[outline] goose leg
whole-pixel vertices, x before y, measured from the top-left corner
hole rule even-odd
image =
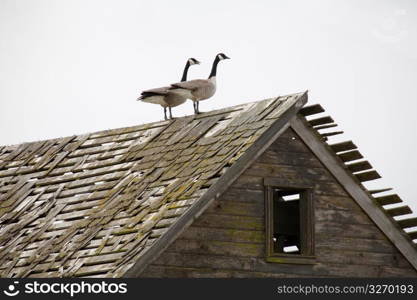
[[[174,118],[172,116],[172,114],[171,107],[169,107],[169,111],[170,119]]]
[[[164,119],[167,120],[166,109],[166,107],[164,107]]]
[[[194,100],[193,102],[194,114],[197,114],[196,107],[196,103]]]
[[[197,110],[197,114],[199,114],[200,113],[199,108],[199,101],[197,101],[196,104]]]

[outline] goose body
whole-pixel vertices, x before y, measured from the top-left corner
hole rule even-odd
[[[137,99],[147,103],[158,104],[165,108],[168,107],[174,107],[178,106],[182,104],[187,100],[184,96],[180,94],[175,92],[174,90],[170,90],[169,86],[164,87],[147,90],[142,92],[141,97]]]
[[[195,113],[199,113],[199,101],[205,100],[211,98],[215,94],[216,90],[216,80],[217,66],[220,61],[224,59],[230,59],[225,54],[221,53],[216,55],[215,59],[212,66],[211,72],[208,79],[199,79],[181,82],[172,84],[170,90],[183,97],[189,99],[193,101],[194,111]]]
[[[205,100],[211,97],[215,94],[216,90],[216,76],[206,80],[200,79],[183,82],[177,83],[171,85],[171,90],[193,101],[198,101]]]
[[[157,104],[161,105],[164,109],[164,116],[166,120],[167,118],[166,113],[166,109],[169,109],[170,118],[172,118],[171,108],[178,106],[184,103],[187,99],[185,96],[175,90],[171,89],[170,85],[165,87],[163,87],[146,90],[142,92],[140,97],[136,100],[142,101],[148,103]],[[184,69],[183,74],[181,81],[184,82],[186,81],[189,67],[195,64],[199,64],[200,62],[193,58],[188,59]]]

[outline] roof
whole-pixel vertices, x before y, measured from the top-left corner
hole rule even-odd
[[[282,131],[289,126],[289,121],[307,101],[307,93],[299,93],[171,120],[137,126],[11,146],[0,147],[0,277],[52,277],[85,276],[119,277],[140,270],[150,258],[160,252],[209,205],[210,201],[221,194],[243,171],[245,167],[267,148]]]

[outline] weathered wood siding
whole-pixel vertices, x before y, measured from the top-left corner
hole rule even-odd
[[[140,275],[144,277],[286,277],[309,276],[322,277],[333,276],[372,277],[385,277],[417,276],[417,273],[407,261],[323,166],[290,128],[239,178],[227,192],[206,211],[159,257]],[[317,263],[309,265],[266,263],[265,258],[265,245],[263,177],[274,177],[288,183],[300,183],[315,184],[315,238]]]

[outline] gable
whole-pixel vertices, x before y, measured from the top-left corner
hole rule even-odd
[[[416,271],[392,243],[304,143],[293,130],[288,129],[244,172],[222,196],[218,199],[163,253],[138,276],[145,277],[292,277],[303,276],[312,277],[343,276],[362,277],[417,276]],[[316,263],[301,265],[274,263],[265,262],[265,233],[264,178],[272,178],[285,184],[305,184],[314,185]]]

